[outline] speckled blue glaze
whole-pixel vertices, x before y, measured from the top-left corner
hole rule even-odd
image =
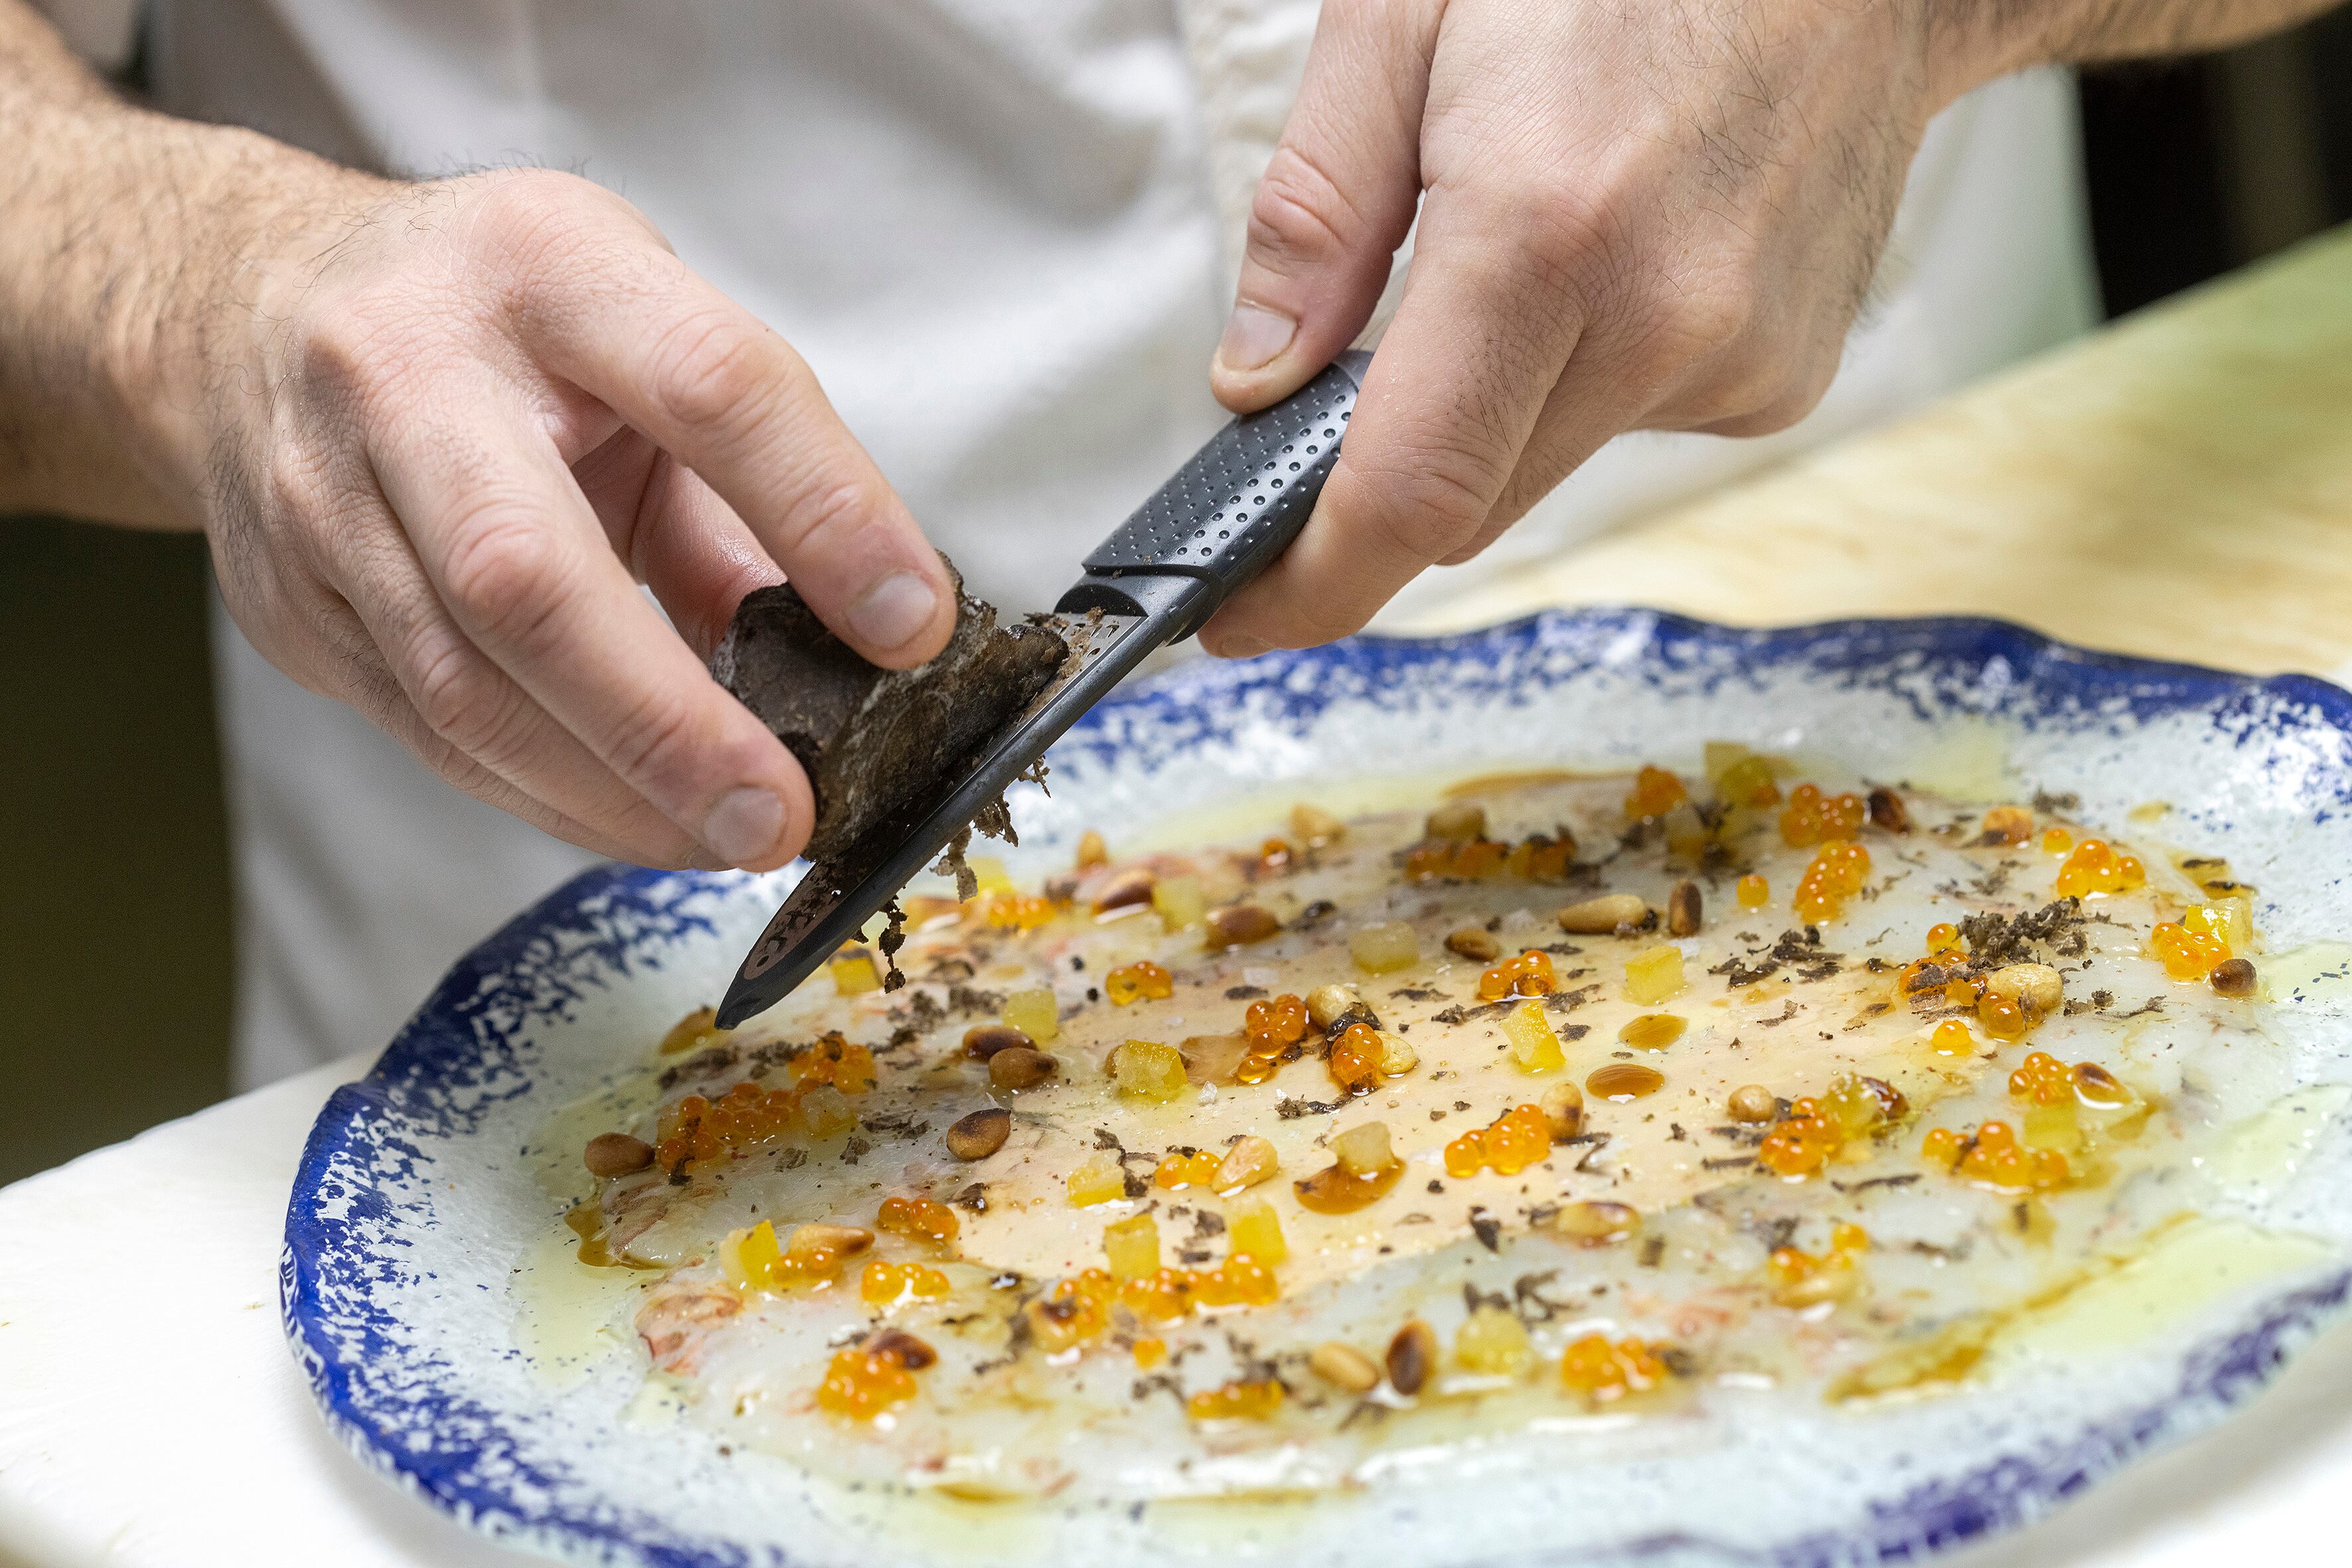
[[[1583,712],[1570,742],[1590,761],[1671,754],[1723,730],[1724,704],[1755,700],[1759,736],[1790,727],[1816,748],[1868,758],[1891,713],[1931,726],[1975,717],[2050,742],[2037,782],[2084,789],[2089,809],[2110,777],[2167,798],[2242,865],[2337,824],[2352,794],[2352,696],[2314,679],[2258,679],[2084,651],[1979,618],[1849,623],[1747,632],[1643,611],[1549,613],[1484,632],[1427,640],[1367,638],[1237,664],[1197,661],[1112,698],[1053,752],[1055,798],[1015,801],[1024,836],[1056,843],[1087,808],[1163,774],[1185,790],[1333,771],[1408,771],[1432,744],[1460,745],[1462,714],[1477,712],[1506,756],[1561,711]],[[454,968],[363,1080],[337,1091],[318,1119],[292,1190],[280,1275],[285,1329],[329,1425],[361,1460],[441,1510],[515,1544],[579,1562],[707,1567],[810,1561],[796,1546],[698,1528],[696,1503],[744,1483],[725,1467],[635,1493],[572,1473],[583,1436],[545,1431],[545,1415],[482,1394],[479,1369],[429,1339],[396,1303],[440,1282],[455,1171],[486,1184],[511,1178],[521,1159],[501,1160],[520,1110],[546,1111],[549,1037],[641,986],[711,994],[785,884],[780,879],[612,868],[585,873],[513,921]],[[2288,1290],[2179,1358],[2160,1396],[2064,1430],[2042,1422],[1992,1463],[1890,1489],[1846,1516],[1765,1546],[1715,1540],[1705,1522],[1598,1549],[1577,1561],[1822,1565],[1910,1560],[2038,1517],[2135,1457],[2198,1431],[2245,1400],[2352,1297],[2352,1272]],[[2341,915],[2343,878],[2332,853],[2261,880]],[[2167,777],[2149,734],[2178,751],[2187,734],[2206,790]],[[504,1263],[479,1279],[446,1281],[458,1307]],[[1532,1549],[1489,1561],[1563,1561]],[[2059,758],[2084,758],[2077,779]]]

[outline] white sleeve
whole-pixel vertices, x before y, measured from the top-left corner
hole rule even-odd
[[[32,0],[33,6],[55,26],[71,48],[93,68],[110,74],[120,70],[131,62],[142,0]]]

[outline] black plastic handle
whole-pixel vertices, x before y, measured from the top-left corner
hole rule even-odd
[[[1370,355],[1349,350],[1293,395],[1265,410],[1237,418],[1218,433],[1176,474],[1084,560],[1090,580],[1140,575],[1178,575],[1201,579],[1208,591],[1197,600],[1178,636],[1191,635],[1228,595],[1255,577],[1289,544],[1306,522],[1336,460]],[[1109,605],[1118,595],[1110,583],[1083,583],[1061,602],[1065,613]]]

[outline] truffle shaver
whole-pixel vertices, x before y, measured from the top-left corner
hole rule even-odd
[[[720,1026],[737,1026],[782,998],[861,931],[912,878],[934,862],[985,806],[1035,764],[1054,742],[1154,649],[1194,634],[1228,595],[1252,580],[1289,544],[1308,518],[1337,457],[1370,355],[1351,350],[1281,404],[1230,423],[1083,561],[1084,576],[1058,600],[1051,623],[1073,649],[1050,684],[1003,728],[946,773],[926,803],[875,826],[845,853],[812,866],[746,956],[717,1012]]]

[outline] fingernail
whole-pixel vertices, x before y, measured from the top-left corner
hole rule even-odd
[[[739,866],[760,860],[772,849],[784,826],[784,805],[773,792],[746,785],[728,792],[705,817],[700,837],[703,844],[727,865]]]
[[[1253,658],[1269,651],[1272,645],[1253,637],[1237,637],[1226,638],[1213,652],[1214,657],[1230,659],[1242,659]]]
[[[883,578],[850,608],[847,620],[859,639],[881,652],[894,649],[914,638],[929,625],[938,611],[939,596],[931,585],[914,572],[899,571]]]
[[[1270,363],[1286,348],[1297,332],[1297,322],[1289,317],[1246,301],[1237,303],[1227,323],[1217,351],[1220,363],[1230,371],[1254,371]]]

